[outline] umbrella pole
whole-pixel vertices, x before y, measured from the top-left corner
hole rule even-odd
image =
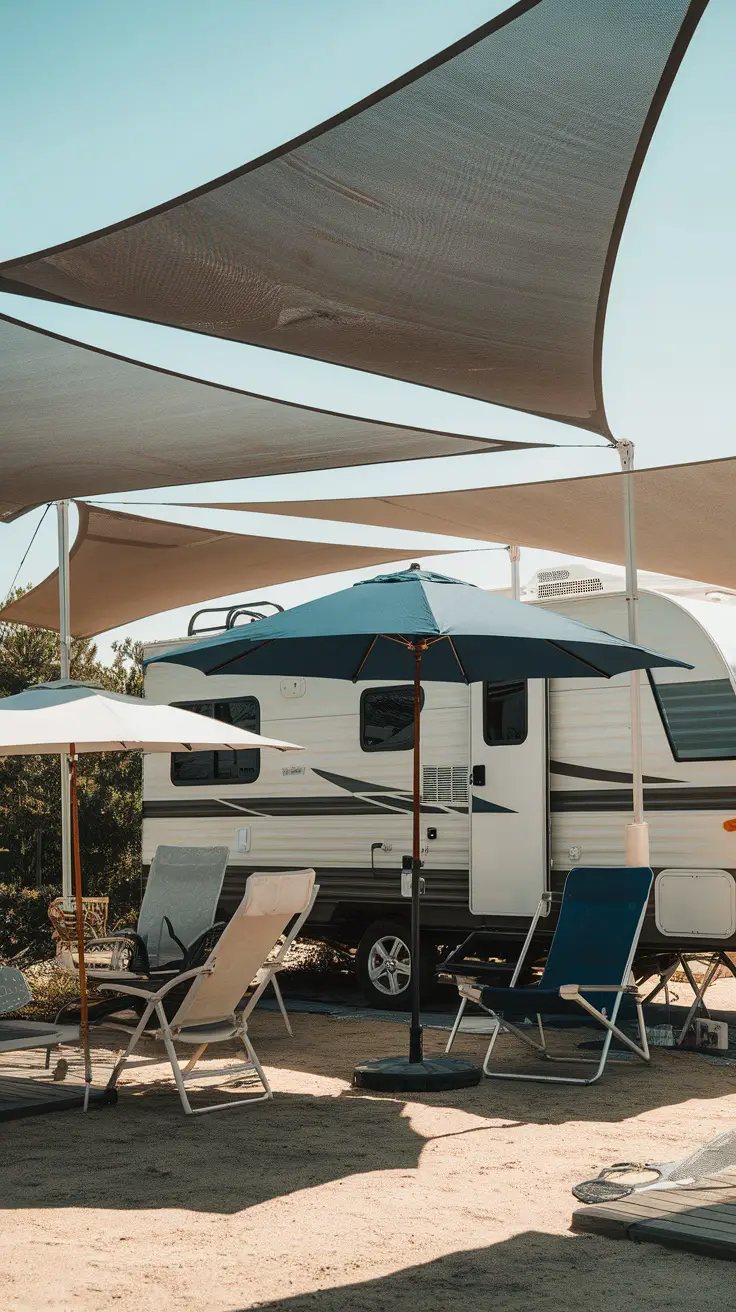
[[[413,821],[411,919],[411,1015],[409,1060],[411,1064],[420,1064],[423,1059],[423,1045],[420,1018],[421,987],[420,970],[421,947],[420,936],[421,807],[420,744],[421,700],[421,668],[422,644],[418,643],[414,647],[415,666],[414,675],[414,737],[413,760]]]
[[[74,743],[70,747],[70,796],[76,918],[80,993],[80,1036],[83,1044],[85,1089],[84,1110],[87,1111],[92,1075],[89,1042],[88,1017],[88,1007],[84,942],[84,924],[82,894],[81,859],[80,853],[77,786],[77,761]]]
[[[650,862],[649,847],[649,829],[644,817],[643,784],[643,751],[641,709],[641,672],[633,669],[630,674],[630,707],[632,775],[633,823],[625,828],[625,862],[627,866],[648,866]],[[628,619],[628,640],[635,645],[639,644],[638,619],[638,583],[636,549],[633,469],[634,465],[634,444],[629,441],[619,441],[617,447],[621,463],[624,499],[626,582],[626,595]]]
[[[358,1063],[354,1069],[353,1082],[356,1087],[385,1092],[436,1092],[474,1086],[481,1082],[481,1068],[469,1059],[445,1055],[424,1057],[423,1036],[420,1018],[421,986],[420,894],[421,880],[421,754],[420,731],[421,709],[421,657],[427,645],[424,640],[405,643],[414,655],[414,722],[411,887],[411,920],[410,939],[411,961],[411,1013],[409,1056],[371,1059]]]

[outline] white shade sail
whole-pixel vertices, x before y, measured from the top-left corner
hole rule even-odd
[[[67,752],[72,743],[78,753],[130,750],[165,753],[174,751],[237,750],[272,748],[282,751],[303,750],[297,745],[265,737],[184,709],[111,692],[92,684],[68,680],[59,680],[32,687],[17,695],[0,700],[0,756],[51,754],[57,755]]]

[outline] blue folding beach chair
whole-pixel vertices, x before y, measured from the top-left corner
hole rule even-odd
[[[538,1080],[588,1085],[598,1080],[603,1072],[613,1036],[644,1061],[650,1060],[641,1002],[636,986],[629,981],[653,879],[650,868],[577,868],[568,874],[556,930],[539,984],[532,987],[493,987],[458,981],[461,1000],[475,1002],[496,1021],[483,1064],[484,1074],[498,1078]],[[587,1076],[489,1070],[489,1060],[502,1027],[533,1048],[543,1061],[584,1062],[598,1066],[594,1074]],[[600,1057],[554,1056],[547,1049],[543,1017],[582,1017],[580,1011],[606,1029]],[[634,1003],[639,1026],[639,1044],[622,1031],[616,1023],[622,999],[628,995]],[[542,899],[513,978],[518,978],[543,903]],[[540,1041],[519,1027],[518,1023],[536,1016]]]

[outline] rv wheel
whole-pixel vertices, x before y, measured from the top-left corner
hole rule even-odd
[[[408,926],[399,921],[379,920],[370,925],[363,935],[356,952],[356,971],[362,992],[369,1005],[380,1009],[408,1010],[410,1006],[409,989],[411,978],[411,957]],[[431,944],[423,942],[420,963],[422,991],[424,997],[428,995],[434,982],[435,951]]]

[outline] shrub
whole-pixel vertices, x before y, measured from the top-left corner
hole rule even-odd
[[[24,951],[22,967],[53,957],[55,952],[51,926],[47,913],[48,904],[59,892],[52,886],[43,886],[37,889],[19,887],[15,884],[1,883],[0,888],[0,959],[9,959]]]

